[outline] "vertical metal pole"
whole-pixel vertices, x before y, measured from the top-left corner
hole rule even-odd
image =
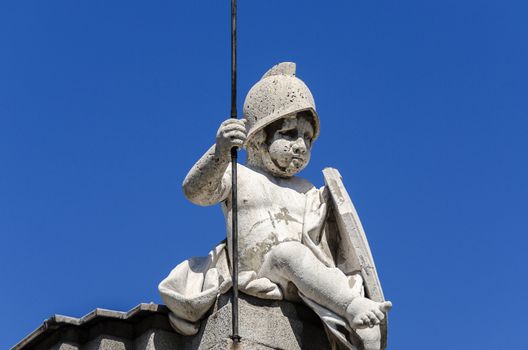
[[[238,213],[237,190],[237,147],[232,147],[231,152],[232,178],[232,184],[231,188],[232,194],[231,202],[232,206],[232,266],[233,297],[232,304],[232,332],[231,339],[235,342],[240,342],[240,337],[238,333]],[[231,118],[237,118],[237,109],[236,100],[237,96],[236,81],[236,18],[236,0],[231,0]]]

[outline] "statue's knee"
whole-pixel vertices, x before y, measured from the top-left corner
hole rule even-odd
[[[290,242],[285,242],[281,243],[274,247],[272,249],[268,254],[268,258],[270,262],[274,267],[287,268],[291,268],[295,266],[302,257],[306,248],[306,247],[299,242],[292,241]]]

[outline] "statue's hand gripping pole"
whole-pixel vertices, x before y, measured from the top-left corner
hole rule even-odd
[[[235,342],[240,342],[241,338],[238,333],[238,212],[237,189],[237,147],[231,148],[231,166],[232,172],[231,176],[232,180],[231,192],[232,216],[232,227],[231,234],[232,240],[231,244],[232,250],[232,281],[233,285],[232,289],[233,293],[232,308],[232,332],[231,339]],[[237,112],[236,63],[236,0],[231,0],[231,118],[237,119]]]

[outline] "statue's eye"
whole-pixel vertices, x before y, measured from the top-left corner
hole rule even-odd
[[[291,138],[296,138],[297,136],[297,130],[293,129],[289,129],[291,130],[286,130],[280,131],[280,134],[286,137]]]

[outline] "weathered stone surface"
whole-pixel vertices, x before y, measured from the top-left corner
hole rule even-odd
[[[183,336],[173,331],[168,321],[168,311],[163,305],[149,304],[142,304],[127,313],[99,309],[79,319],[57,315],[47,321],[32,334],[15,346],[12,350],[167,350],[256,349],[282,349],[286,350],[309,349],[325,349],[329,348],[323,325],[317,316],[306,306],[283,301],[268,301],[242,295],[239,302],[241,343],[235,346],[229,337],[231,333],[231,305],[228,293],[220,297],[211,310],[195,336]]]
[[[385,348],[386,328],[385,315],[392,306],[383,296],[366,236],[337,170],[325,169],[326,186],[319,189],[307,180],[297,176],[309,163],[313,143],[319,132],[319,119],[312,94],[308,88],[295,74],[295,63],[285,62],[271,68],[246,96],[243,121],[231,118],[222,122],[217,131],[215,144],[199,159],[186,176],[183,185],[184,193],[191,202],[200,205],[221,204],[227,226],[227,244],[221,243],[205,257],[192,258],[178,264],[159,285],[160,296],[171,311],[170,320],[175,330],[184,335],[194,335],[199,332],[200,322],[216,301],[217,295],[225,293],[233,285],[231,263],[236,252],[238,291],[261,299],[302,301],[319,315],[334,339],[338,339],[347,348],[365,348],[377,350]],[[231,163],[231,149],[245,147],[247,152],[246,165]],[[237,247],[235,253],[232,245],[234,234],[232,227],[235,207],[237,214]],[[234,203],[234,187],[236,185],[237,203]],[[259,324],[265,333],[267,325]]]
[[[59,342],[49,349],[52,350],[79,350],[79,345],[75,343],[65,342]]]
[[[128,339],[115,337],[103,334],[98,336],[90,341],[81,348],[83,350],[128,350],[132,348],[132,342]]]
[[[266,301],[252,297],[242,296],[239,302],[239,316],[240,320],[239,331],[244,348],[267,349],[327,349],[329,345],[323,325],[315,313],[303,305],[280,301]],[[200,331],[195,338],[200,340],[199,350],[212,349],[219,344],[228,344],[228,336],[231,332],[231,305],[227,294],[220,297],[213,312],[202,325]]]
[[[264,127],[285,116],[295,114],[299,112],[309,110],[313,117],[315,132],[314,138],[317,138],[319,131],[319,119],[315,110],[315,103],[311,92],[304,82],[296,76],[296,64],[292,62],[284,62],[276,65],[266,72],[262,78],[251,88],[246,97],[243,108],[243,113],[248,125],[248,138],[250,138]]]

